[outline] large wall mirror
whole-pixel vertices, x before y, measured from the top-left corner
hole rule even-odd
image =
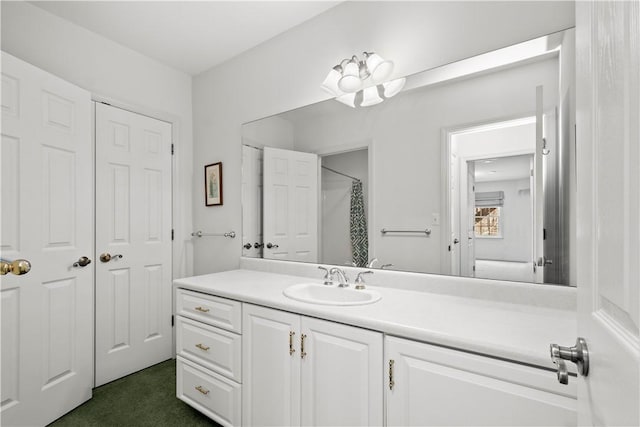
[[[401,93],[374,106],[353,108],[331,99],[243,125],[243,256],[326,264],[345,265],[546,284],[575,285],[575,209],[574,78],[575,72],[574,31],[570,29],[409,76]]]

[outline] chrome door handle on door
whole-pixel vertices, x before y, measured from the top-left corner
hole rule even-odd
[[[73,267],[84,267],[91,263],[91,259],[85,256],[81,256],[73,265]]]
[[[571,347],[565,347],[554,344],[550,344],[550,355],[552,360],[557,366],[557,375],[558,381],[562,384],[568,384],[569,375],[567,369],[565,361],[566,360],[576,363],[578,369],[578,373],[583,376],[587,376],[589,372],[589,354],[587,345],[584,338],[577,338],[575,346]]]
[[[116,254],[112,255],[108,253],[104,253],[100,255],[100,258],[101,262],[106,263],[114,259],[119,259],[123,258],[123,255],[119,254]]]

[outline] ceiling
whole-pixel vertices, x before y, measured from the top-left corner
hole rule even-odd
[[[507,180],[525,179],[530,177],[531,165],[533,154],[523,155],[495,158],[484,159],[475,161],[475,178],[476,182],[502,181]]]
[[[224,62],[255,46],[308,20],[340,3],[339,1],[32,1],[31,3],[49,12],[176,69],[195,75]]]

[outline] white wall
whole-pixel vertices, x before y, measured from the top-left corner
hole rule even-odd
[[[174,160],[173,193],[173,220],[175,232],[173,276],[178,277],[192,274],[193,259],[190,234],[192,230],[192,195],[191,191],[193,163],[191,77],[184,73],[174,70],[125,47],[51,14],[26,2],[2,1],[1,6],[1,20],[2,50],[85,89],[116,106],[125,106],[138,112],[172,122],[176,152]]]
[[[533,258],[532,251],[532,217],[530,187],[529,179],[476,182],[476,192],[485,192],[504,191],[504,204],[501,210],[501,238],[485,238],[476,236],[475,245],[475,259],[532,262]]]
[[[194,78],[193,87],[194,129],[194,171],[201,171],[204,164],[222,160],[225,165],[225,205],[215,210],[207,209],[201,199],[201,176],[194,176],[194,223],[199,228],[210,230],[225,229],[239,230],[241,226],[241,125],[246,122],[329,98],[318,88],[329,69],[341,59],[366,50],[374,50],[396,62],[395,76],[402,76],[574,26],[574,2],[345,2],[309,21],[229,61]],[[202,239],[196,244],[195,273],[219,271],[238,267],[241,248],[240,241]]]
[[[352,179],[321,169],[321,211],[322,215],[321,230],[321,263],[341,265],[352,263],[352,256],[350,234],[350,215]],[[339,154],[322,157],[322,165],[362,180],[365,210],[366,212],[368,207],[368,150],[358,150]]]
[[[242,138],[244,144],[251,145],[256,148],[263,148],[266,146],[274,148],[288,149],[292,150],[294,146],[294,129],[292,124],[288,121],[276,116],[263,120],[256,121],[244,125]]]

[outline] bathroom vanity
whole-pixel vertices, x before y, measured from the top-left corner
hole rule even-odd
[[[331,305],[298,301],[284,295],[285,291],[301,284],[323,287],[321,274],[292,275],[251,270],[236,270],[176,280],[177,397],[223,425],[576,425],[576,380],[572,377],[567,385],[559,385],[548,352],[550,342],[568,342],[575,336],[575,313],[571,310],[465,296],[368,285],[367,289],[379,294],[380,299],[373,303],[354,305]]]

